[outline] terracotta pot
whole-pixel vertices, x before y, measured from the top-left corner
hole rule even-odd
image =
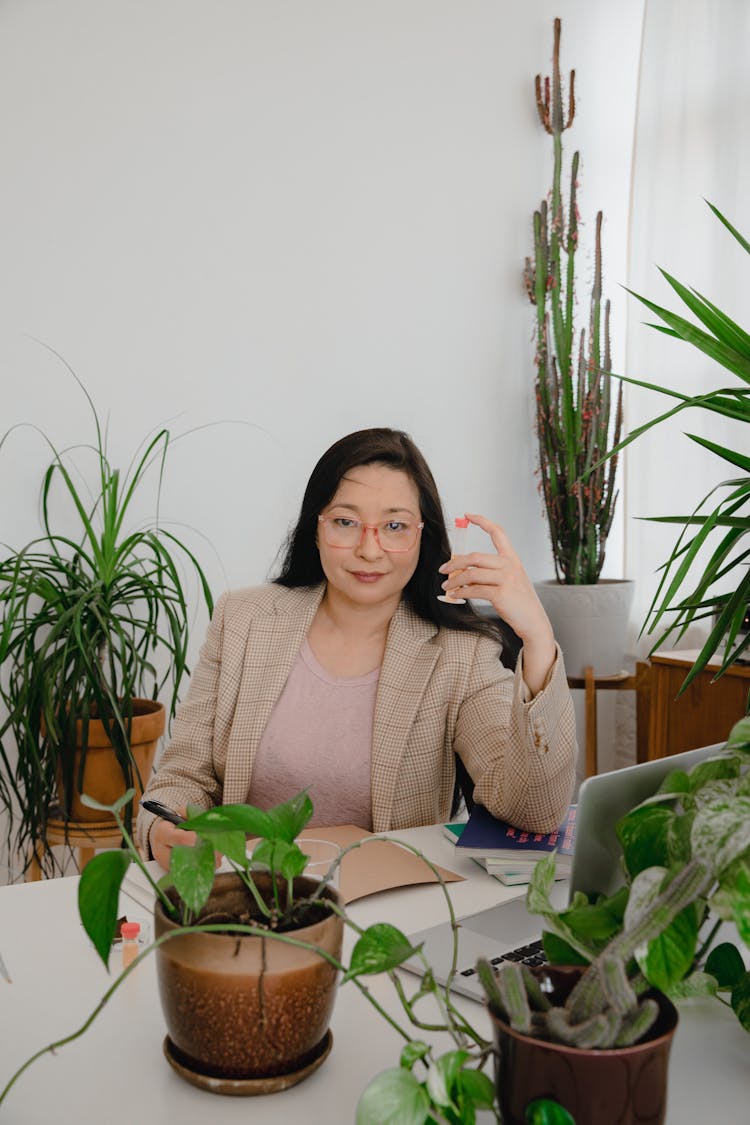
[[[72,820],[87,823],[109,820],[108,814],[87,807],[80,802],[79,793],[83,792],[105,804],[113,804],[128,787],[102,722],[92,718],[89,722],[88,740],[82,786],[73,793],[69,815]],[[164,705],[159,702],[137,698],[133,702],[133,716],[131,730],[131,753],[139,773],[134,772],[133,783],[136,790],[133,806],[135,811],[143,789],[137,775],[145,785],[149,779],[159,739],[164,731],[166,718]],[[77,779],[81,751],[76,749],[73,777]],[[76,723],[77,746],[80,746],[82,737],[82,721]],[[61,807],[65,808],[61,784],[59,780],[58,790]]]
[[[495,1075],[500,1106],[506,1125],[526,1125],[525,1108],[536,1098],[552,1098],[569,1111],[577,1125],[658,1125],[665,1120],[669,1053],[679,1017],[674,1006],[662,993],[652,992],[660,1007],[660,1016],[646,1040],[632,1046],[599,1050],[586,1050],[539,1039],[513,1031],[490,1007],[497,1053]],[[535,971],[552,979],[554,989],[550,996],[554,1003],[562,1004],[581,974],[581,968],[544,966]]]
[[[218,1078],[256,1079],[299,1072],[315,1057],[328,1030],[337,984],[337,970],[321,956],[271,938],[209,933],[179,935],[156,949],[159,989],[172,1052],[186,1069]],[[236,874],[219,874],[204,912],[239,913],[247,911],[251,896]],[[344,921],[333,913],[319,921],[288,934],[298,940],[311,943],[340,960]],[[177,927],[158,903],[155,909],[155,932],[157,937]],[[295,880],[295,894],[310,894],[318,884],[313,879],[302,877]],[[265,898],[271,891],[270,876],[259,874],[255,880]],[[335,889],[327,887],[324,896],[342,903]]]

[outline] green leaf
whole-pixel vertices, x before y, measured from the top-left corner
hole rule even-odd
[[[526,895],[526,904],[530,913],[547,914],[556,912],[550,901],[550,894],[555,881],[556,865],[554,856],[549,855],[538,861],[534,867]]]
[[[267,840],[261,840],[252,853],[252,863],[265,865],[274,873],[279,875],[288,880],[292,879],[303,872],[307,862],[307,857],[297,845],[278,838]]]
[[[691,838],[694,857],[704,861],[710,869],[719,874],[750,847],[750,797],[740,796],[729,802],[719,802],[702,807],[697,814],[692,829]]]
[[[715,995],[717,991],[717,985],[716,978],[708,972],[696,971],[683,979],[675,982],[669,989],[669,995],[672,1000]]]
[[[273,822],[266,812],[248,805],[222,805],[201,812],[185,821],[181,827],[186,830],[194,831],[204,838],[212,834],[239,831],[255,837],[271,837],[275,835]]]
[[[306,867],[308,860],[308,856],[295,844],[288,844],[282,842],[285,848],[279,867],[280,873],[286,880],[290,881],[303,873]]]
[[[690,321],[658,305],[629,289],[628,292],[653,312],[684,340],[697,348],[719,364],[746,381],[750,380],[750,363],[738,352],[697,327]]]
[[[624,863],[631,878],[635,878],[640,872],[655,866],[667,867],[670,861],[669,848],[669,828],[676,815],[674,811],[659,805],[646,805],[638,807],[617,823],[616,830],[623,852]]]
[[[206,840],[213,850],[222,854],[242,868],[246,867],[248,862],[246,847],[246,837],[243,831],[230,831],[228,832],[212,832],[206,836]]]
[[[689,775],[690,788],[694,792],[706,785],[709,781],[736,778],[739,773],[739,762],[733,757],[716,757],[699,763],[690,770]]]
[[[644,975],[651,984],[662,991],[667,992],[690,971],[697,946],[698,924],[695,907],[691,905],[674,918],[661,935],[648,943],[645,955],[641,953],[636,954],[636,959]]]
[[[706,200],[707,205],[742,247],[750,254],[750,245],[747,241],[727,219],[714,204]]]
[[[730,747],[750,745],[750,715],[747,715],[734,724],[728,736],[727,745]]]
[[[585,941],[602,945],[617,933],[621,926],[629,895],[628,887],[623,887],[613,896],[606,898],[602,897],[595,902],[579,905],[575,902],[567,909],[560,912],[560,918],[575,935]]]
[[[550,1099],[536,1099],[527,1105],[525,1113],[526,1125],[577,1125],[568,1111],[558,1103]]]
[[[732,916],[740,937],[746,945],[750,945],[750,868],[746,860],[737,871],[732,899]]]
[[[305,789],[287,801],[268,810],[267,814],[273,827],[273,834],[290,843],[294,841],[307,824],[313,812],[313,806],[307,790]]]
[[[408,958],[417,952],[420,947],[413,947],[403,933],[395,927],[386,923],[376,923],[367,928],[357,941],[353,950],[349,967],[342,979],[342,984],[361,975],[370,975],[388,971],[395,968]]]
[[[116,932],[120,886],[131,861],[129,853],[122,850],[111,850],[96,854],[83,870],[78,887],[78,907],[82,924],[102,960],[107,968],[112,942]]]
[[[731,997],[731,1005],[740,1023],[746,1031],[750,1031],[750,972],[745,972],[732,990]]]
[[[134,797],[136,792],[134,788],[129,788],[126,792],[111,805],[101,803],[94,798],[84,793],[80,793],[80,799],[82,804],[92,809],[109,812],[114,814],[130,803]]]
[[[544,930],[542,936],[543,946],[546,957],[550,963],[560,965],[584,965],[589,964],[596,951],[592,949],[592,957],[586,958],[561,937],[549,931]]]
[[[426,1091],[410,1071],[399,1068],[383,1071],[366,1087],[357,1106],[356,1125],[423,1125],[428,1120],[429,1110],[429,1099]]]
[[[427,1078],[427,1091],[434,1105],[440,1108],[458,1109],[454,1096],[454,1090],[458,1073],[469,1057],[468,1053],[463,1050],[447,1052],[438,1058],[429,1068]]]
[[[750,855],[742,854],[726,867],[722,871],[719,878],[720,889],[727,895],[731,903],[736,899],[740,900],[744,894],[750,892]],[[729,910],[721,913],[721,917],[729,921],[733,916],[733,908],[730,904]]]
[[[430,1046],[425,1042],[418,1040],[412,1040],[407,1043],[402,1050],[400,1058],[400,1066],[405,1069],[411,1070],[416,1062],[429,1054]]]
[[[215,858],[213,845],[207,840],[198,839],[194,846],[177,845],[172,849],[170,865],[170,871],[177,893],[188,908],[195,913],[199,913],[207,901],[213,885],[215,874]]]
[[[660,785],[655,796],[675,795],[684,794],[690,792],[690,782],[687,772],[680,769],[676,769],[669,772]]]
[[[736,946],[730,942],[723,942],[711,950],[705,964],[705,971],[714,977],[720,990],[732,989],[739,981],[745,971],[743,959]]]
[[[459,1092],[458,1097],[459,1103],[473,1105],[477,1107],[490,1109],[494,1103],[496,1093],[494,1084],[490,1078],[481,1071],[474,1068],[464,1068],[458,1073],[456,1082]]]

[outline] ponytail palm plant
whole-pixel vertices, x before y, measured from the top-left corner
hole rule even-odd
[[[730,475],[711,488],[691,513],[652,517],[656,522],[675,524],[682,528],[666,562],[644,626],[650,634],[658,630],[657,649],[673,633],[678,641],[693,622],[716,616],[707,638],[681,689],[685,688],[723,646],[719,675],[750,647],[750,635],[742,629],[750,599],[750,460],[747,432],[741,433],[737,449],[721,445],[693,433],[686,436],[718,457]],[[691,397],[671,388],[630,378],[624,380],[676,400],[674,407],[638,427],[621,444],[620,449],[667,418],[693,407],[709,411],[750,426],[750,334],[701,293],[661,270],[663,276],[698,324],[637,294],[632,294],[663,322],[650,326],[699,350],[740,382]],[[712,203],[710,209],[745,252],[750,253],[750,244]],[[712,550],[706,559],[704,547]]]
[[[52,455],[41,485],[41,534],[18,550],[6,545],[0,563],[0,696],[6,713],[0,729],[0,801],[11,813],[7,844],[28,857],[34,847],[46,852],[45,835],[50,808],[60,802],[63,818],[69,817],[73,797],[80,791],[92,719],[100,719],[122,773],[122,792],[140,780],[129,745],[135,697],[155,699],[164,691],[169,715],[174,713],[180,684],[187,669],[188,609],[183,574],[195,574],[209,614],[213,599],[202,567],[187,546],[158,522],[158,501],[171,434],[163,428],[141,444],[129,469],[124,473],[109,463],[105,435],[91,397],[75,375],[93,416],[94,442],[60,450],[42,433]],[[129,523],[147,475],[155,477],[157,518],[133,529]],[[93,458],[93,478],[90,482],[77,464]],[[14,426],[0,441],[1,448],[20,427]],[[80,725],[80,755],[76,758],[76,725]]]

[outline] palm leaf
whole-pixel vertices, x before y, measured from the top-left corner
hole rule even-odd
[[[733,236],[740,245],[750,254],[750,244],[725,217],[714,204],[706,200],[707,204],[711,210]]]

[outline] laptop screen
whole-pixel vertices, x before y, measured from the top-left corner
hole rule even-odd
[[[724,744],[720,743],[592,776],[584,781],[579,792],[575,849],[570,882],[570,894],[580,890],[587,894],[599,893],[610,895],[626,882],[621,864],[621,850],[615,829],[617,822],[628,812],[657,791],[664,778],[674,770],[688,771],[702,760],[716,756],[723,750]]]

